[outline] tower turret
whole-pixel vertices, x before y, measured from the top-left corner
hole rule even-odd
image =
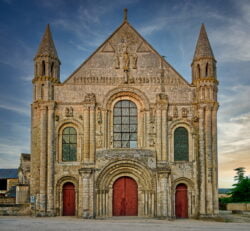
[[[34,89],[34,100],[53,100],[54,96],[54,84],[60,82],[60,61],[58,57],[57,53],[52,37],[49,24],[48,24],[45,31],[36,55],[34,59],[34,77],[33,81]]]
[[[192,71],[192,82],[197,88],[197,95],[198,101],[209,101],[209,102],[213,101],[217,101],[217,84],[218,84],[216,72],[216,61],[209,41],[204,24],[202,24],[194,55],[192,65],[191,63]]]
[[[217,158],[217,112],[218,108],[217,95],[217,87],[218,83],[216,75],[216,62],[206,31],[204,24],[202,24],[193,59],[192,65],[192,82],[196,89],[196,97],[199,122],[199,154],[198,152],[199,159],[198,163],[199,169],[199,181],[201,182],[199,186],[200,200],[200,210],[199,212],[200,216],[214,215],[218,214],[218,199],[217,192],[218,178],[217,165],[218,167]]]

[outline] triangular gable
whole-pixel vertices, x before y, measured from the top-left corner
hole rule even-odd
[[[149,76],[149,72],[153,78],[154,77],[164,74],[163,78],[170,78],[166,82],[172,85],[178,84],[179,85],[190,85],[166,60],[161,57],[158,53],[127,21],[124,21],[106,41],[86,60],[69,76],[69,78],[64,81],[64,84],[71,83],[80,83],[78,82],[86,83],[84,79],[93,79],[92,82],[98,79],[109,79],[112,83],[112,79],[124,77],[124,68],[128,68],[131,75],[135,75],[139,78],[146,76]]]

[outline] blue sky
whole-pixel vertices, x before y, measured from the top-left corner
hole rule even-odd
[[[219,97],[220,107],[218,117],[219,171],[219,187],[230,187],[233,182],[234,168],[242,166],[247,168],[248,176],[250,172],[250,43],[250,0],[167,0],[144,1],[140,0],[43,0],[0,0],[0,139],[0,168],[18,167],[20,152],[30,152],[30,106],[32,99],[33,60],[47,23],[50,23],[54,40],[61,62],[61,81],[65,80],[122,22],[123,8],[128,8],[128,20],[149,43],[162,55],[166,56],[167,61],[187,80],[191,81],[191,70],[190,66],[201,23],[205,23],[211,45],[218,63]]]

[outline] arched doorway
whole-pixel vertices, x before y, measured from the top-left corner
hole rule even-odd
[[[176,186],[175,199],[175,212],[176,218],[188,218],[188,203],[187,186],[183,183]]]
[[[75,214],[75,187],[73,183],[69,182],[68,182],[63,185],[63,216],[74,216]]]
[[[117,179],[113,185],[113,216],[137,216],[138,214],[138,187],[136,181],[129,177],[122,177],[118,179]]]

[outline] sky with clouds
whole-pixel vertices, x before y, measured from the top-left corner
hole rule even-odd
[[[191,81],[191,63],[201,24],[205,23],[208,34],[217,62],[219,85],[219,100],[220,106],[218,115],[219,187],[232,187],[234,173],[233,169],[237,167],[245,167],[250,176],[250,41],[250,0],[244,0],[154,0],[34,0],[0,0],[0,139],[0,168],[13,168],[18,166],[20,153],[30,153],[30,106],[32,99],[33,60],[47,23],[50,23],[54,40],[61,62],[61,81],[65,80],[122,22],[123,8],[128,8],[128,19],[131,24],[160,54],[166,56],[166,60],[187,80]]]

